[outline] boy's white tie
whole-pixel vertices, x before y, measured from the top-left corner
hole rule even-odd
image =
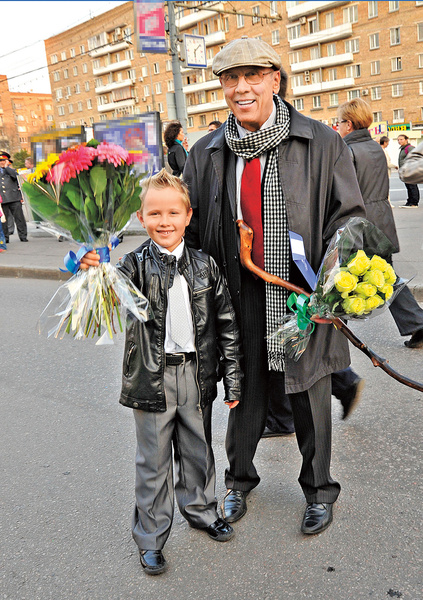
[[[181,276],[176,268],[172,286],[169,290],[170,313],[171,321],[171,338],[176,344],[182,348],[184,348],[190,339],[190,334],[189,323],[186,309],[186,305],[181,284]]]

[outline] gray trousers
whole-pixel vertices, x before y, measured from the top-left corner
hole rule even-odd
[[[201,412],[199,408],[199,396],[196,380],[196,361],[190,361],[184,364],[166,367],[164,377],[167,407],[166,412],[148,412],[134,409],[137,442],[136,463],[136,483],[135,490],[136,502],[133,516],[132,529],[133,537],[140,550],[162,550],[170,533],[174,509],[174,488],[179,509],[184,518],[195,527],[203,528],[213,523],[218,517],[215,493],[215,474],[214,457],[211,445],[211,405]],[[173,465],[175,473],[175,484],[174,486]]]

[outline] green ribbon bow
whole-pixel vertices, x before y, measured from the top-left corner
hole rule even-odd
[[[310,323],[312,327],[310,334],[313,333],[315,327],[315,323],[309,318],[307,310],[308,310],[308,305],[310,298],[303,294],[291,293],[287,301],[287,305],[289,309],[297,315],[297,324],[300,330],[306,330]]]

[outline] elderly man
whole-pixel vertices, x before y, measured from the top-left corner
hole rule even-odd
[[[267,338],[275,329],[286,308],[287,291],[257,279],[240,265],[237,219],[243,218],[254,230],[253,260],[268,271],[302,286],[307,285],[292,260],[288,232],[292,231],[302,236],[307,259],[316,273],[332,235],[350,216],[364,216],[365,212],[348,148],[333,130],[300,114],[278,96],[281,79],[281,60],[274,50],[262,40],[243,37],[228,44],[213,59],[213,72],[218,75],[231,114],[223,127],[199,140],[192,148],[184,170],[184,178],[190,187],[193,216],[186,238],[187,243],[211,253],[225,273],[242,335],[245,380],[242,401],[229,417],[226,445],[229,466],[226,472],[227,493],[222,504],[223,517],[231,523],[240,519],[247,510],[246,496],[261,481],[252,461],[266,421],[269,389],[285,390],[291,401],[297,438],[303,461],[299,481],[306,498],[307,505],[301,527],[303,534],[316,534],[326,529],[332,521],[332,506],[339,494],[340,486],[330,475],[331,437],[331,373],[347,367],[350,361],[347,341],[335,328],[326,324],[317,324],[307,349],[296,363],[285,355],[278,340]]]

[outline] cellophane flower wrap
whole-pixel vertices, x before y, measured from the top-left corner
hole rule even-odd
[[[147,300],[128,278],[110,263],[110,248],[114,248],[119,242],[118,236],[124,231],[132,215],[140,206],[141,181],[142,175],[135,174],[129,153],[121,146],[92,140],[88,143],[73,147],[58,155],[51,155],[25,180],[21,178],[21,189],[32,210],[40,218],[40,226],[51,233],[75,242],[80,246],[78,253],[69,252],[65,260],[65,266],[75,275],[60,287],[43,312],[39,321],[39,332],[62,339],[66,333],[73,335],[76,339],[95,338],[99,345],[113,343],[113,337],[124,329],[122,309],[129,311],[140,321],[148,320],[150,314]],[[100,257],[100,266],[78,271],[81,257],[90,249],[96,249]]]
[[[315,290],[308,299],[305,295],[291,294],[288,300],[288,306],[293,312],[285,317],[279,328],[273,335],[278,337],[283,345],[286,353],[289,357],[298,360],[306,348],[314,329],[313,316],[329,319],[336,317],[347,319],[361,320],[378,315],[388,307],[405,284],[407,280],[398,277],[392,266],[387,260],[396,250],[387,237],[374,225],[365,219],[356,217],[348,220],[346,224],[336,232],[330,242],[319,270]]]

